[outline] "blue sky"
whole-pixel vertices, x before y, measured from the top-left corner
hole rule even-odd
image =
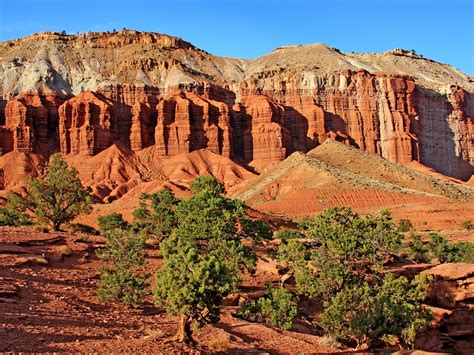
[[[47,30],[75,32],[118,30],[124,27],[144,31],[152,31],[178,36],[213,54],[230,57],[255,58],[283,45],[322,42],[346,52],[378,52],[396,48],[414,49],[424,56],[444,63],[448,63],[470,74],[474,74],[474,0],[370,0],[360,1],[338,0],[240,0],[177,0],[173,1],[161,0],[86,0],[76,1],[54,0],[0,0],[0,41],[16,38]]]

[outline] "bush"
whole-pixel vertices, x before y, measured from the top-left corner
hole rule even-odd
[[[412,235],[412,239],[408,244],[408,254],[411,259],[417,262],[430,262],[436,258],[441,262],[459,263],[458,262],[474,263],[474,244],[467,242],[450,243],[443,237],[436,233],[433,232],[428,235],[429,239],[428,243],[424,244],[421,239],[420,235],[416,234]]]
[[[99,228],[101,235],[106,235],[111,232],[118,230],[126,230],[130,228],[130,225],[123,219],[123,215],[118,213],[114,213],[98,217],[98,222]]]
[[[460,258],[459,257],[459,262],[470,263],[474,263],[474,244],[469,242],[458,242],[456,245]]]
[[[474,230],[474,223],[470,222],[472,221],[466,220],[460,223],[461,228],[466,229],[470,231],[470,230]]]
[[[98,252],[99,257],[108,263],[108,266],[100,268],[100,277],[99,286],[97,291],[98,297],[101,301],[115,301],[120,302],[126,305],[136,306],[141,304],[146,293],[148,275],[144,274],[139,274],[136,269],[146,263],[143,238],[128,231],[122,231],[116,230],[106,234],[107,242],[104,249]]]
[[[287,244],[282,244],[279,253],[279,259],[285,262],[293,268],[299,292],[312,296],[322,296],[326,298],[336,293],[348,283],[353,283],[375,273],[383,267],[383,263],[388,254],[399,252],[403,236],[397,231],[388,211],[382,211],[379,216],[372,216],[362,217],[347,208],[334,207],[326,210],[314,220],[306,222],[306,236],[314,241],[310,244],[303,247],[297,245],[298,241],[294,240]]]
[[[92,209],[91,204],[90,188],[83,187],[76,171],[73,167],[69,167],[59,154],[52,155],[49,163],[44,173],[38,179],[30,179],[26,181],[26,187],[27,195],[24,199],[18,196],[19,201],[17,205],[23,205],[24,211],[27,209],[35,215],[38,221],[51,224],[55,231],[59,230],[62,224],[72,221],[75,217],[82,213],[90,213]]]
[[[208,347],[212,352],[225,353],[229,350],[230,344],[230,334],[220,333],[219,334],[212,338],[208,343]]]
[[[23,200],[20,196],[12,192],[8,195],[9,199],[7,203],[4,207],[0,207],[0,226],[18,226],[31,225],[33,224],[29,216],[25,211],[25,207],[23,205]]]
[[[241,242],[242,234],[239,233],[238,224],[245,214],[243,202],[222,196],[223,186],[211,177],[197,177],[191,186],[194,196],[187,200],[180,201],[172,213],[174,223],[169,235],[160,245],[160,251],[163,256],[164,264],[156,273],[156,286],[152,289],[156,304],[165,308],[168,313],[180,317],[176,340],[182,342],[192,341],[193,330],[207,324],[218,322],[223,297],[236,290],[242,281],[242,274],[245,269],[252,270],[255,264],[255,256],[252,250]]]
[[[325,308],[322,316],[321,325],[327,333],[343,341],[355,341],[358,346],[366,345],[391,344],[398,342],[412,345],[414,343],[417,333],[429,327],[432,316],[431,312],[423,307],[422,303],[426,295],[430,279],[425,276],[417,276],[411,283],[404,277],[398,278],[388,272],[381,283],[370,284],[366,283],[357,286],[351,285],[347,286],[333,298],[325,304]]]
[[[266,240],[272,240],[273,234],[270,228],[267,223],[257,220],[243,219],[239,221],[242,229],[243,236],[251,238],[255,241]]]
[[[275,233],[275,239],[287,240],[290,239],[297,239],[304,238],[304,235],[300,232],[297,230],[287,229],[283,229],[278,231]]]
[[[434,232],[428,234],[429,240],[427,247],[428,252],[427,253],[430,260],[438,258],[441,263],[446,262],[458,262],[460,258],[459,253],[455,245],[448,243],[446,239]]]
[[[398,230],[401,232],[407,232],[411,230],[413,226],[412,222],[408,219],[400,219],[399,222]]]
[[[412,233],[414,234],[411,234],[411,241],[408,242],[408,257],[412,260],[416,262],[422,262],[420,263],[429,262],[428,257],[427,248],[424,244],[422,240],[420,235],[416,233]]]
[[[409,344],[413,343],[416,333],[429,324],[429,314],[423,309],[422,304],[428,283],[427,279],[417,278],[412,284],[405,278],[396,278],[392,274],[384,275],[384,262],[390,255],[399,253],[403,237],[397,229],[388,211],[382,211],[379,216],[370,216],[362,217],[347,208],[329,208],[316,218],[305,222],[305,236],[313,241],[302,242],[295,240],[283,241],[277,254],[279,263],[293,272],[299,293],[312,297],[319,296],[325,301],[321,325],[327,334],[344,342],[356,341],[357,345],[376,343],[393,343],[399,341]],[[421,253],[425,252],[420,238],[415,236],[412,243],[413,249]]]
[[[276,327],[284,330],[288,330],[292,328],[294,319],[297,313],[297,303],[293,295],[284,288],[275,288],[271,285],[267,285],[268,295],[258,300],[258,304],[262,315],[269,323]]]
[[[171,190],[166,188],[156,193],[150,194],[142,194],[140,197],[140,205],[133,213],[133,217],[134,217],[132,226],[133,230],[142,234],[148,237],[156,239],[159,242],[170,235],[171,231],[176,225],[175,210],[180,200],[175,197]]]
[[[260,322],[264,320],[273,326],[284,330],[288,330],[292,328],[294,319],[297,313],[297,303],[294,296],[284,288],[274,288],[270,283],[267,287],[267,296],[259,298],[258,300],[249,302],[242,307],[236,314],[239,318],[254,322]]]

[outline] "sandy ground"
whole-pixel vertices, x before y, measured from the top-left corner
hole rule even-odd
[[[266,325],[250,323],[231,316],[236,310],[235,298],[239,295],[230,296],[222,310],[221,322],[205,327],[194,336],[199,345],[192,347],[167,341],[176,332],[177,318],[169,316],[161,309],[154,306],[151,299],[147,299],[145,305],[138,309],[129,309],[119,306],[99,302],[94,294],[98,280],[98,268],[102,263],[95,255],[94,249],[103,243],[102,237],[82,237],[64,233],[42,233],[30,228],[17,229],[2,227],[0,231],[0,339],[0,351],[15,352],[101,352],[111,353],[119,351],[165,353],[182,351],[189,352],[208,352],[216,349],[213,342],[224,343],[226,351],[247,353],[256,352],[326,352],[335,350],[320,344],[321,338],[315,335],[291,331],[281,331]],[[247,275],[243,290],[248,294],[262,292],[265,281],[278,279],[274,264],[261,260],[255,276]],[[156,270],[160,263],[156,250],[149,249],[149,271]],[[66,244],[74,251],[71,256],[61,256],[58,248]],[[39,264],[38,258],[45,258],[49,261],[48,265]],[[310,334],[309,329],[301,325],[297,329]]]

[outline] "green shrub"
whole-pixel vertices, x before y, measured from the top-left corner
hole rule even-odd
[[[49,163],[45,171],[39,178],[26,180],[26,186],[27,196],[23,198],[21,203],[23,207],[35,215],[39,222],[49,223],[55,230],[59,230],[62,224],[72,221],[75,217],[82,213],[89,213],[92,211],[91,204],[91,189],[82,185],[77,172],[73,167],[69,167],[59,154],[52,155]]]
[[[398,230],[401,232],[406,232],[410,231],[413,227],[413,226],[412,222],[408,219],[400,219],[399,222]]]
[[[429,241],[427,245],[429,259],[438,258],[441,263],[446,262],[459,262],[460,258],[459,252],[455,244],[451,244],[447,242],[447,240],[435,232],[431,232],[428,236],[429,237]]]
[[[443,237],[436,233],[433,232],[429,234],[429,242],[425,244],[422,241],[420,235],[416,234],[412,234],[412,239],[408,244],[408,256],[413,260],[417,262],[430,262],[436,258],[441,262],[459,263],[458,262],[474,263],[474,244],[467,242],[450,243]]]
[[[469,242],[458,242],[456,245],[458,252],[460,256],[459,262],[470,263],[474,263],[474,244]]]
[[[99,228],[101,235],[105,235],[116,230],[126,230],[130,228],[130,225],[123,219],[123,215],[118,213],[113,213],[105,215],[98,217],[98,222]]]
[[[176,198],[171,190],[166,188],[156,193],[148,194],[142,194],[140,197],[140,205],[133,213],[133,217],[134,217],[132,225],[133,230],[151,238],[161,241],[170,235],[171,231],[176,225],[175,210],[180,200]]]
[[[192,341],[193,330],[207,324],[218,322],[223,297],[236,290],[242,281],[242,274],[245,269],[253,270],[256,258],[252,250],[241,242],[242,237],[238,228],[239,220],[246,216],[242,201],[222,197],[223,187],[212,177],[197,177],[191,186],[194,196],[187,200],[180,201],[173,212],[175,224],[171,229],[169,235],[160,245],[160,251],[163,257],[164,265],[156,272],[156,285],[153,292],[156,304],[164,308],[169,314],[180,317],[176,340],[183,342]]]
[[[278,231],[275,233],[275,239],[287,240],[288,239],[297,239],[304,238],[304,235],[300,232],[297,230],[287,229],[283,229]]]
[[[241,219],[240,222],[242,229],[243,236],[248,237],[256,241],[262,240],[271,240],[273,236],[273,233],[268,224],[262,221],[256,220],[245,219]]]
[[[147,287],[146,278],[133,272],[132,270],[121,267],[117,268],[101,268],[100,285],[97,291],[97,293],[99,300],[104,301],[116,301],[129,306],[137,306],[143,304],[143,297],[147,294],[146,287]]]
[[[292,240],[288,244],[282,243],[279,254],[279,260],[284,261],[293,268],[299,292],[313,296],[319,295],[325,297],[333,295],[349,283],[364,279],[365,275],[370,275],[382,268],[385,258],[391,253],[399,252],[403,237],[397,230],[388,211],[382,211],[379,216],[373,216],[361,217],[348,208],[335,207],[326,210],[313,220],[306,222],[306,237],[314,241],[303,247],[297,247],[298,241]]]
[[[258,299],[258,304],[262,315],[266,320],[268,322],[274,326],[284,330],[288,330],[292,328],[294,319],[297,313],[297,303],[294,296],[284,288],[275,288],[271,285],[267,285],[268,296]]]
[[[414,343],[417,333],[429,327],[432,316],[431,312],[423,307],[422,303],[426,295],[430,279],[425,276],[417,276],[411,283],[404,277],[398,278],[388,272],[381,283],[370,284],[365,282],[361,285],[351,285],[347,286],[333,298],[325,304],[325,308],[322,316],[321,325],[326,333],[342,341],[355,341],[359,347],[364,344],[370,346],[389,343],[393,343],[395,339],[401,343],[410,344]]]
[[[470,230],[474,230],[474,223],[470,222],[472,221],[466,220],[460,223],[461,228],[466,229],[470,231]]]
[[[416,233],[412,233],[411,236],[411,240],[407,243],[408,251],[408,257],[412,260],[416,262],[422,262],[420,263],[428,262],[429,260],[428,253],[428,249],[423,242],[420,235]]]
[[[25,211],[25,206],[23,206],[23,201],[22,197],[15,193],[10,192],[8,197],[8,201],[6,205],[0,208],[0,226],[18,226],[31,225],[33,224],[29,216]]]
[[[393,343],[399,341],[405,344],[412,344],[417,333],[429,325],[430,315],[423,309],[422,304],[429,280],[418,278],[412,284],[405,278],[396,278],[392,274],[384,275],[385,261],[389,255],[400,253],[403,237],[393,222],[388,211],[381,211],[380,215],[362,217],[347,208],[329,208],[314,219],[305,222],[305,236],[313,241],[302,242],[295,240],[283,241],[277,254],[278,263],[291,271],[295,278],[298,292],[312,297],[319,296],[325,301],[321,324],[327,335],[346,342],[356,341],[357,345],[377,343]],[[424,247],[420,237],[415,235],[412,244],[413,251],[423,254]]]
[[[254,300],[252,300],[243,304],[240,309],[235,313],[236,317],[243,319],[247,321],[257,323],[264,322],[265,320],[260,311],[260,308],[258,302]]]
[[[236,314],[239,318],[254,322],[260,322],[265,321],[269,323],[273,326],[284,330],[288,330],[292,328],[294,319],[297,313],[297,302],[294,296],[284,288],[275,288],[270,283],[267,287],[267,295],[258,299],[257,301],[252,301],[245,304]]]
[[[98,296],[101,301],[116,301],[127,305],[136,306],[141,304],[145,295],[147,294],[147,281],[148,275],[139,273],[137,269],[146,263],[146,255],[144,251],[144,243],[143,238],[128,231],[114,230],[106,234],[107,242],[104,248],[98,252],[99,257],[109,264],[100,268],[100,274],[99,286],[97,292]]]

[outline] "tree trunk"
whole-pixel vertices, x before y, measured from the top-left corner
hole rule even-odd
[[[179,342],[191,343],[195,343],[195,342],[192,338],[192,334],[190,320],[188,315],[182,314],[180,317],[178,325],[178,329],[177,333],[175,337],[175,340]]]
[[[54,231],[60,231],[60,229],[61,223],[54,222],[53,225]]]

